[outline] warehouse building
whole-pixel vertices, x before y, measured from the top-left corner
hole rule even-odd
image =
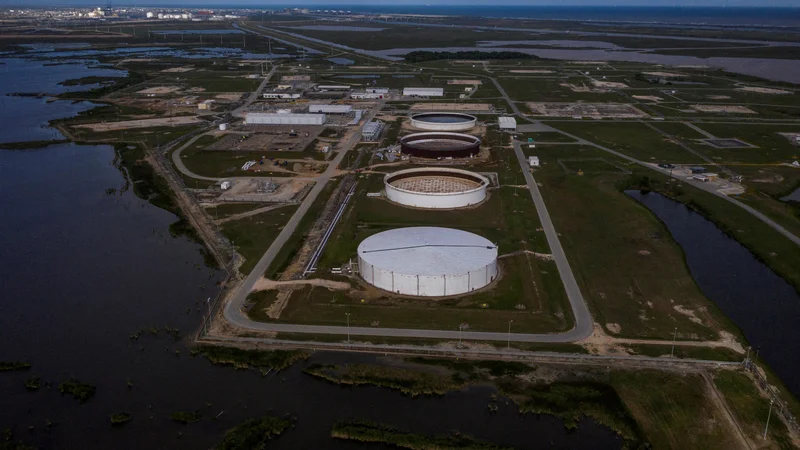
[[[444,97],[444,88],[412,87],[407,87],[403,89],[403,96],[422,97]]]
[[[378,120],[365,124],[362,130],[362,140],[370,142],[377,141],[384,127],[384,123]]]
[[[320,91],[326,92],[329,91],[346,91],[351,89],[351,86],[347,85],[318,85],[317,88]]]
[[[350,94],[350,98],[359,100],[362,99],[383,99],[387,94],[372,93],[364,92],[354,92]]]
[[[269,113],[251,112],[246,115],[245,123],[249,125],[324,125],[327,119],[326,114],[306,114],[284,113]]]
[[[299,93],[281,92],[267,92],[263,94],[263,98],[268,99],[298,99],[303,95]]]
[[[500,130],[509,131],[516,131],[517,123],[515,118],[511,117],[499,117],[498,121]]]
[[[313,104],[309,106],[308,112],[311,113],[339,114],[350,114],[352,111],[352,105],[337,105],[317,104]]]

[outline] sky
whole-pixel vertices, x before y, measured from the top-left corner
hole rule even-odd
[[[712,7],[716,6],[739,7],[800,7],[800,0],[499,0],[495,1],[487,0],[342,0],[338,1],[326,0],[303,0],[293,3],[285,0],[147,0],[113,0],[112,4],[118,6],[142,5],[153,6],[161,5],[165,6],[241,6],[268,7],[277,5],[287,6],[337,5],[433,5],[437,6],[452,5],[522,5],[526,6],[549,5],[572,6],[581,5],[596,6],[695,6]],[[108,0],[0,0],[0,6],[69,5],[106,5]]]

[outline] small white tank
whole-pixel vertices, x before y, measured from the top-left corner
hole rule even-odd
[[[226,123],[221,123],[219,126],[219,130],[222,131],[226,131],[228,127],[228,124]]]

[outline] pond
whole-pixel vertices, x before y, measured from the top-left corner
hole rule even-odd
[[[754,349],[760,348],[760,357],[774,370],[795,396],[800,395],[800,360],[797,356],[797,350],[800,346],[800,296],[793,286],[780,277],[742,245],[725,234],[711,222],[682,204],[656,193],[644,194],[638,191],[625,191],[628,195],[650,209],[666,226],[674,238],[683,249],[690,272],[704,294],[718,306],[742,331]],[[794,248],[785,251],[798,251]]]

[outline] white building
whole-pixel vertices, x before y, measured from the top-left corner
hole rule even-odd
[[[440,97],[444,96],[444,88],[412,87],[407,87],[403,89],[403,96],[424,97]]]
[[[337,105],[317,104],[313,104],[309,106],[308,113],[317,113],[340,114],[348,114],[352,112],[352,105]]]
[[[329,91],[346,91],[351,89],[351,86],[347,85],[318,85],[317,88],[320,91],[326,92]]]
[[[369,284],[397,294],[416,296],[449,296],[471,292],[490,284],[497,276],[497,246],[485,238],[462,230],[433,227],[412,227],[388,230],[371,236],[361,242],[357,250],[360,276]]]
[[[301,98],[302,94],[298,93],[278,92],[268,92],[263,94],[263,99],[296,99]]]
[[[516,131],[517,124],[515,118],[511,117],[499,117],[498,121],[500,130],[512,131]]]
[[[368,87],[365,90],[366,93],[379,94],[383,94],[385,95],[389,93],[389,88]]]
[[[384,126],[384,123],[379,120],[375,120],[377,121],[370,122],[364,125],[362,129],[362,140],[367,141],[376,141],[379,137]]]
[[[249,125],[323,125],[327,118],[325,114],[304,114],[282,113],[271,113],[249,112],[245,118],[245,123]]]
[[[354,92],[350,94],[350,98],[353,99],[380,99],[384,98],[386,94],[373,93],[361,92]]]
[[[539,167],[540,165],[540,161],[538,157],[536,156],[530,156],[529,159],[529,166],[532,167]]]
[[[152,18],[156,15],[152,12],[147,12],[146,14],[146,18]]]

